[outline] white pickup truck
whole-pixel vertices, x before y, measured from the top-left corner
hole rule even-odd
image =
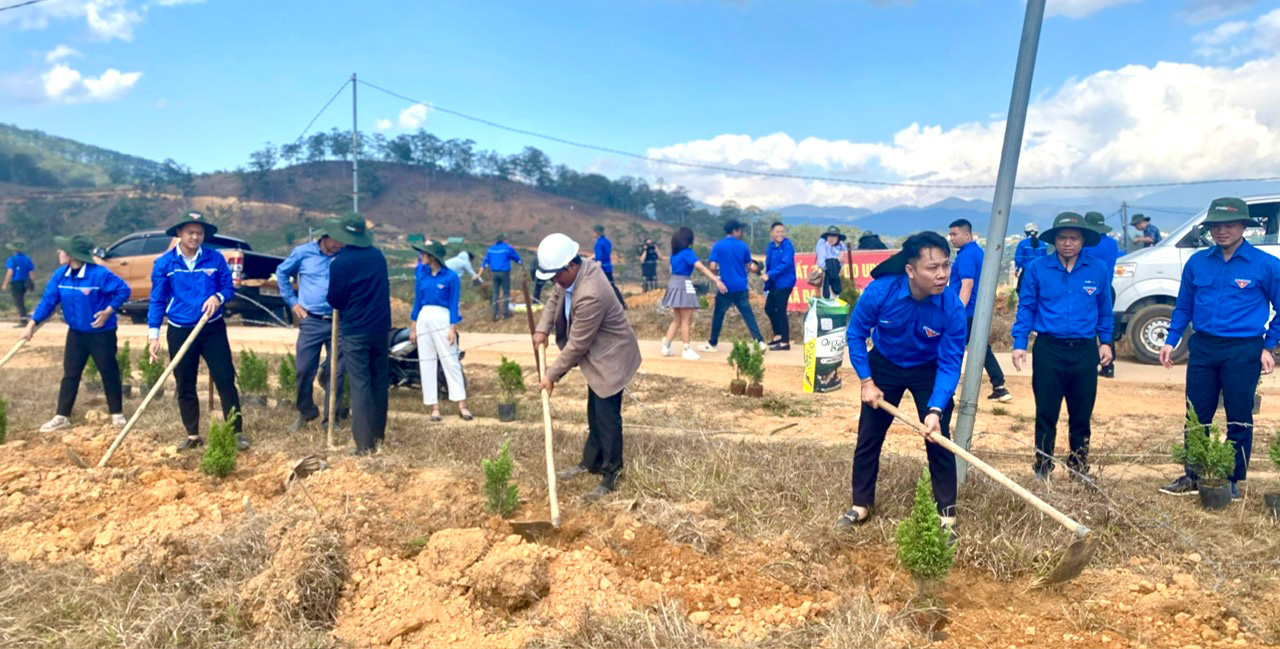
[[[1144,363],[1157,364],[1160,347],[1164,345],[1184,266],[1192,254],[1213,244],[1199,227],[1205,215],[1206,209],[1190,219],[1165,236],[1157,245],[1123,255],[1116,265],[1113,286],[1115,297],[1114,309],[1116,338],[1126,337],[1136,358]],[[1246,240],[1269,254],[1280,257],[1280,195],[1244,198],[1250,209],[1250,216],[1265,227],[1249,228],[1245,234]],[[1175,363],[1184,360],[1187,355],[1185,335],[1174,352]]]

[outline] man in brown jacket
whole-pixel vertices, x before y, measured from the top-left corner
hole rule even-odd
[[[549,366],[539,387],[551,393],[555,384],[575,366],[580,368],[588,384],[588,434],[581,463],[557,474],[559,479],[568,480],[586,473],[601,474],[600,486],[584,497],[591,502],[613,492],[619,473],[623,467],[622,392],[641,364],[641,357],[635,333],[625,316],[620,298],[598,263],[580,258],[578,244],[562,233],[548,235],[540,244],[537,253],[539,278],[553,282],[555,286],[545,306],[534,336],[535,345],[546,346],[550,333],[554,330],[560,354]]]

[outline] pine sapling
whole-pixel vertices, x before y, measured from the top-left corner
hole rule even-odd
[[[1223,437],[1219,426],[1215,424],[1208,426],[1201,423],[1194,409],[1189,407],[1185,438],[1185,444],[1175,444],[1172,449],[1173,458],[1188,467],[1197,474],[1202,482],[1209,487],[1221,487],[1234,471],[1236,462],[1236,453],[1234,445]]]
[[[101,380],[99,371],[95,361],[92,357],[89,357],[84,367],[82,375],[82,381],[89,385],[100,384]]]
[[[1273,438],[1271,443],[1269,446],[1269,457],[1277,469],[1280,469],[1280,433],[1277,433]]]
[[[501,446],[497,457],[493,459],[483,459],[482,466],[485,476],[484,490],[487,497],[489,510],[505,518],[509,518],[515,511],[519,505],[518,485],[511,481],[514,464],[509,451],[510,440],[505,440]]]
[[[140,353],[137,364],[140,372],[144,388],[148,390],[153,387],[163,373],[165,366],[162,360],[152,361],[147,350],[143,349]]]
[[[519,396],[526,388],[523,377],[523,371],[519,364],[510,360],[504,355],[498,367],[499,388],[503,395],[504,403],[516,403]]]
[[[132,354],[130,344],[127,340],[117,351],[116,358],[119,369],[120,376],[123,383],[127,383],[132,377]]]
[[[241,351],[239,355],[238,381],[241,391],[248,395],[265,395],[268,390],[268,370],[266,361],[254,352],[246,349]]]
[[[236,468],[237,453],[235,423],[241,415],[233,408],[228,418],[222,421],[211,421],[208,443],[200,467],[205,474],[221,478],[231,474]]]
[[[915,579],[922,594],[927,594],[948,575],[954,556],[954,548],[949,543],[949,533],[942,528],[936,504],[933,498],[929,472],[926,467],[916,485],[913,507],[908,517],[899,523],[895,535],[898,559],[903,568]]]
[[[7,410],[8,404],[7,400],[0,398],[0,445],[2,445],[6,442],[7,436]]]
[[[293,353],[288,353],[280,362],[279,369],[277,375],[277,385],[278,391],[281,397],[287,397],[293,394],[296,389],[297,376],[296,369],[296,360]]]

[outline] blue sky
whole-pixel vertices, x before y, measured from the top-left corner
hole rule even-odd
[[[291,141],[350,73],[406,95],[499,122],[620,149],[736,166],[893,180],[992,182],[1025,4],[1013,0],[761,2],[631,0],[555,2],[302,2],[284,0],[50,0],[39,5],[0,13],[0,120],[151,158],[174,158],[200,171],[233,168],[264,142]],[[1249,86],[1279,70],[1280,3],[1241,0],[1050,0],[1037,67],[1023,182],[1146,181],[1280,171],[1280,116],[1274,88],[1252,92]],[[728,198],[773,205],[795,202],[877,205],[927,201],[960,192],[894,191],[737,177],[626,161],[480,126],[436,111],[426,111],[424,127],[443,137],[471,137],[481,146],[511,153],[530,143],[570,166],[682,183],[704,201]],[[361,87],[360,129],[396,134],[406,103]],[[337,101],[316,127],[350,127],[350,95]]]

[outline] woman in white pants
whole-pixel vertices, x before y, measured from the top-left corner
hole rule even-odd
[[[415,270],[415,299],[411,316],[415,323],[424,404],[432,407],[431,421],[441,421],[438,399],[437,360],[443,368],[448,388],[449,400],[457,402],[461,418],[469,422],[474,417],[467,407],[464,379],[459,357],[457,324],[462,320],[459,311],[460,281],[458,275],[443,264],[446,254],[444,246],[438,242],[433,241],[422,244],[413,243],[412,247],[419,252],[419,263]]]

